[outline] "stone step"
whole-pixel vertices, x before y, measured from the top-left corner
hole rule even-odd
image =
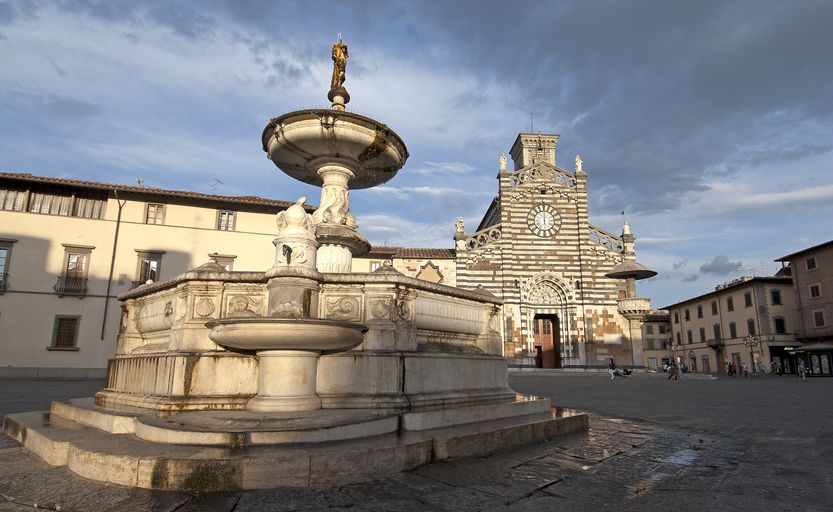
[[[471,456],[587,429],[588,421],[585,414],[561,415],[554,413],[548,418],[531,415],[416,432],[407,431],[340,441],[259,446],[196,446],[151,442],[126,433],[110,433],[44,412],[10,414],[4,420],[4,431],[52,465],[66,465],[71,471],[88,478],[127,486],[164,490],[232,491],[236,490],[345,484],[376,479],[444,459]]]

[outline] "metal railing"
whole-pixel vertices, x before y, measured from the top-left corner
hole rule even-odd
[[[60,296],[69,295],[84,296],[87,292],[87,278],[59,276],[57,282],[54,287],[55,292]]]

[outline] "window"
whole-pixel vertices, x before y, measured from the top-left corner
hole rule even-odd
[[[700,343],[705,343],[706,341],[706,337],[705,328],[701,327],[699,329],[699,333]]]
[[[731,297],[727,297],[726,301],[727,307],[727,311],[732,312],[730,311],[734,311],[733,298]]]
[[[650,357],[647,359],[648,363],[648,367],[655,370],[657,369],[657,358],[653,357]]]
[[[25,211],[25,203],[27,192],[22,190],[18,190],[0,189],[0,210],[13,211]]]
[[[627,298],[627,294],[626,290],[620,289],[616,292],[618,292],[618,299],[621,300],[625,299]]]
[[[72,215],[76,217],[99,219],[105,218],[107,199],[106,195],[101,195],[91,196],[83,195],[81,196],[76,196]]]
[[[164,224],[165,204],[158,204],[150,203],[147,205],[146,216],[146,224],[155,224],[160,225]]]
[[[692,344],[693,342],[692,330],[688,330],[687,333],[687,342],[688,344]]]
[[[685,320],[688,321],[690,320],[690,314],[689,309],[686,309],[684,313]]]
[[[54,350],[78,350],[77,346],[78,330],[80,322],[80,316],[74,316],[56,315],[54,323],[52,341],[51,346],[47,349]]]
[[[217,227],[218,230],[227,231],[235,231],[235,220],[236,216],[234,211],[220,210],[219,212],[218,210]]]
[[[0,239],[0,294],[8,287],[8,271],[11,255],[12,247],[16,240],[10,239]]]
[[[370,264],[370,271],[373,272],[377,270],[382,266],[382,262],[376,261],[372,261]]]
[[[825,327],[826,325],[825,318],[823,310],[813,310],[813,315],[814,327]]]
[[[659,333],[662,334],[666,334],[667,332],[667,326],[664,324],[660,324],[659,327]]]
[[[217,253],[210,253],[209,256],[210,260],[216,263],[221,266],[225,270],[229,272],[233,271],[233,265],[237,255],[225,255]]]
[[[752,296],[751,292],[745,292],[744,295],[744,299],[745,307],[752,307]]]
[[[815,257],[810,257],[805,260],[806,268],[806,270],[811,271],[816,269],[817,265]]]
[[[645,328],[646,328],[646,334],[654,334],[654,330],[653,325],[648,324]]]
[[[719,341],[721,340],[722,336],[721,337],[721,332],[720,325],[718,324],[714,324],[713,327],[714,340]]]
[[[676,339],[677,345],[681,345],[681,334],[682,333],[678,332],[676,334]]]
[[[747,322],[748,335],[753,336],[756,334],[755,323],[753,319],[748,319]]]
[[[729,326],[730,334],[730,338],[733,339],[737,338],[737,333],[736,326],[735,322],[730,322]]]
[[[68,216],[70,213],[70,208],[72,199],[71,195],[46,193],[38,192],[33,192],[30,197],[29,207],[28,212],[53,215]]]
[[[771,298],[771,303],[774,305],[781,305],[782,303],[780,290],[776,289],[772,289],[770,292]]]
[[[785,320],[781,317],[775,317],[774,320],[774,325],[776,334],[786,334]]]
[[[718,306],[717,301],[712,301],[711,304],[711,313],[713,316],[718,314]]]
[[[674,323],[679,323],[679,313],[675,311],[674,314]]]
[[[65,249],[64,267],[62,275],[58,277],[58,281],[53,289],[61,296],[68,294],[81,295],[85,295],[87,291],[87,281],[91,251],[95,247],[87,246],[79,246],[63,244]]]
[[[819,298],[822,296],[820,284],[816,283],[817,284],[813,284],[809,285],[809,294],[811,299]]]
[[[655,345],[655,340],[653,339],[648,339],[647,341],[648,347],[646,347],[650,350],[654,350],[656,348]]]
[[[697,308],[697,318],[703,318],[703,310],[702,305],[698,305]]]
[[[138,259],[137,264],[136,279],[133,283],[134,287],[146,284],[148,280],[156,282],[160,279],[161,266],[162,256],[166,253],[163,251],[141,250],[136,250]]]

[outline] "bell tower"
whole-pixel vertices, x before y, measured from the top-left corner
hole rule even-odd
[[[510,151],[510,155],[513,161],[515,170],[537,163],[547,163],[554,166],[556,165],[556,152],[555,152],[559,137],[557,134],[546,134],[520,133],[516,139]]]

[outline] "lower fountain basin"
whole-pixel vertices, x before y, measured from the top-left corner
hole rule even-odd
[[[237,349],[258,351],[265,350],[289,350],[342,351],[351,349],[362,343],[364,334],[368,329],[365,325],[352,322],[325,319],[259,318],[224,318],[207,322],[206,327],[210,328],[209,338],[219,345]]]

